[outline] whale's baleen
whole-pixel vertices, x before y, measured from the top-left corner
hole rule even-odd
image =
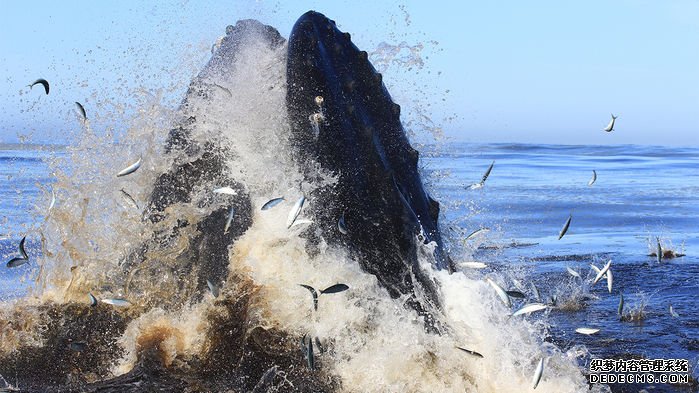
[[[279,198],[275,198],[268,201],[261,207],[261,210],[267,210],[272,208],[277,205],[283,201],[284,201],[284,197],[277,197]]]
[[[46,80],[42,78],[36,80],[31,84],[29,85],[30,89],[34,87],[33,86],[37,84],[41,84],[44,88],[46,95],[50,94],[49,93],[49,82]]]
[[[498,296],[501,300],[507,307],[511,307],[511,302],[505,290],[496,283],[492,280],[492,279],[488,278],[486,280],[490,285],[496,292]]]
[[[605,265],[597,274],[597,275],[593,281],[592,285],[594,286],[607,272],[610,269],[611,263],[613,261],[609,260]]]
[[[595,333],[599,332],[600,329],[590,328],[576,328],[575,331],[576,332],[580,334],[589,335],[595,334]]]
[[[349,287],[348,285],[339,283],[331,286],[320,291],[320,294],[330,294],[342,292],[350,288]]]
[[[312,295],[313,301],[314,310],[317,310],[318,308],[318,294],[316,290],[312,287],[308,285],[303,284],[299,284],[300,286],[305,288],[310,291]]]
[[[457,346],[456,348],[462,351],[471,355],[480,358],[482,358],[485,357],[481,354],[475,351],[460,347]]]
[[[570,214],[564,225],[559,234],[558,239],[559,240],[565,235],[569,228],[572,218],[572,214]]]
[[[597,178],[596,172],[597,171],[593,170],[593,174],[591,179],[589,180],[588,185],[588,186],[592,186],[595,182]]]
[[[83,120],[87,120],[87,117],[86,112],[82,104],[78,102],[75,102],[77,108],[83,119]]]
[[[531,303],[524,306],[520,309],[513,313],[512,316],[516,316],[524,314],[529,314],[533,312],[540,311],[548,308],[549,306],[546,305],[541,303]]]
[[[608,125],[604,129],[604,131],[609,132],[613,131],[614,130],[615,120],[618,118],[612,114],[611,115],[612,119],[610,121]]]
[[[288,215],[286,224],[287,228],[290,228],[293,224],[295,220],[296,220],[302,209],[305,201],[305,196],[301,196],[294,205],[290,211]]]
[[[536,368],[532,381],[532,389],[536,389],[542,377],[544,368],[544,358],[541,358]]]
[[[135,172],[140,168],[142,160],[141,156],[137,161],[120,171],[116,176],[119,177],[125,176],[131,174]]]

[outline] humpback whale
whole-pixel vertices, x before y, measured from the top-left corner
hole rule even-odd
[[[441,332],[437,318],[441,305],[439,290],[422,263],[428,260],[435,270],[454,271],[439,231],[439,203],[427,194],[417,167],[419,153],[410,144],[401,125],[399,105],[394,102],[367,55],[353,44],[349,33],[342,33],[331,19],[311,10],[298,19],[287,41],[275,29],[254,20],[242,20],[227,28],[206,66],[192,82],[180,107],[181,120],[165,140],[165,155],[172,165],[156,177],[142,218],[152,229],[153,237],[131,251],[120,264],[130,296],[138,297],[141,311],[153,308],[174,309],[206,297],[210,287],[223,288],[206,316],[208,333],[205,348],[195,361],[175,363],[164,360],[164,341],[178,334],[161,327],[138,339],[136,364],[128,373],[113,377],[111,365],[123,352],[114,342],[139,315],[137,311],[118,312],[104,304],[50,304],[41,307],[40,316],[50,328],[41,347],[22,347],[14,354],[0,354],[0,375],[13,375],[26,391],[42,391],[49,387],[56,391],[125,391],[162,390],[215,391],[261,391],[278,372],[299,391],[335,391],[339,385],[335,378],[318,371],[296,369],[302,361],[288,332],[254,325],[251,298],[256,285],[238,272],[229,271],[231,246],[253,225],[253,202],[247,186],[225,162],[232,152],[217,139],[201,139],[195,132],[198,122],[195,102],[200,99],[216,99],[217,89],[238,94],[210,81],[212,76],[225,75],[244,65],[236,60],[241,48],[252,40],[271,50],[286,49],[286,107],[292,158],[302,173],[301,189],[312,223],[299,235],[306,239],[308,255],[318,255],[326,243],[344,248],[366,273],[372,274],[391,297],[405,299],[405,305],[423,317],[427,331]],[[164,275],[180,277],[167,298],[141,290],[134,282],[151,280]],[[201,186],[229,187],[232,191],[223,196]],[[168,212],[183,205],[190,214],[175,218]],[[79,342],[80,356],[68,350]],[[323,179],[328,172],[336,180],[330,184]],[[165,267],[164,256],[172,259]]]

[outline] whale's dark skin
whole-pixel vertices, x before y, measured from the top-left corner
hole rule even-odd
[[[354,254],[365,271],[375,275],[393,297],[408,295],[412,304],[422,311],[414,296],[416,282],[421,285],[430,302],[439,305],[434,286],[418,266],[419,235],[425,243],[435,241],[434,267],[438,269],[453,269],[444,249],[438,226],[439,204],[425,192],[417,167],[418,152],[411,147],[400,122],[400,107],[394,103],[382,82],[381,76],[368,61],[367,53],[358,49],[351,41],[349,34],[340,32],[333,22],[320,13],[309,11],[298,20],[289,37],[287,67],[287,106],[296,158],[304,171],[307,181],[316,182],[316,164],[337,176],[337,185],[318,188],[310,196],[310,205],[325,240],[332,243],[346,245]],[[322,111],[324,119],[318,122],[318,136],[314,132],[309,116]],[[342,234],[338,228],[338,220],[344,215],[348,234]],[[323,98],[322,108],[318,106],[315,99],[318,95]]]

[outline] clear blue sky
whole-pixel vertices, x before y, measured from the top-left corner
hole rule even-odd
[[[113,2],[5,2],[0,17],[0,142],[12,142],[22,134],[35,141],[59,141],[75,128],[73,100],[84,102],[89,114],[98,112],[105,120],[95,120],[98,131],[122,127],[112,120],[138,107],[130,93],[136,85],[148,90],[159,89],[176,104],[188,81],[206,61],[210,45],[224,32],[225,26],[243,18],[255,18],[274,26],[286,37],[297,17],[311,8],[324,13],[351,34],[359,47],[371,51],[381,42],[425,43],[426,66],[420,73],[389,69],[384,76],[398,102],[416,98],[452,139],[476,142],[508,142],[614,144],[619,143],[699,145],[699,1],[511,1],[397,2],[324,0],[307,2],[223,1],[203,5],[196,1],[167,3],[127,1]],[[28,94],[25,86],[40,76],[52,82],[52,92],[47,98],[36,89]],[[608,134],[600,131],[608,123],[610,112],[620,115],[615,132]],[[441,120],[455,114],[453,121]]]

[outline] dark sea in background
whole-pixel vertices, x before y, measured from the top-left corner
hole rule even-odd
[[[545,301],[555,294],[559,303],[575,293],[579,310],[565,311],[558,309],[531,318],[545,318],[550,326],[550,340],[563,347],[584,344],[595,358],[645,357],[651,359],[687,359],[693,368],[699,361],[699,315],[697,311],[699,286],[699,149],[651,146],[575,146],[508,144],[454,144],[422,147],[421,161],[434,194],[443,206],[445,231],[453,246],[453,252],[465,260],[476,260],[489,264],[486,270],[511,271],[513,289],[519,284],[526,293],[534,281]],[[5,262],[15,254],[17,242],[26,233],[30,256],[39,253],[36,233],[51,199],[51,174],[45,158],[62,154],[62,148],[20,145],[0,145],[0,256]],[[31,282],[32,264],[15,269],[0,268],[0,301],[21,296]],[[589,289],[592,262],[601,268],[611,258],[614,277],[613,292],[608,294],[606,279]],[[638,322],[621,322],[617,313],[619,298],[623,292],[627,312],[644,306],[645,318]],[[659,262],[648,254],[655,251],[657,236],[664,248],[687,255]],[[465,256],[460,243],[466,234],[483,227],[492,229],[481,241],[468,243]],[[468,190],[464,187],[479,181],[483,173],[494,160],[494,169],[482,189]],[[574,333],[576,327],[600,328],[598,335],[586,336]],[[573,218],[567,234],[559,241],[558,234],[569,215]],[[567,266],[581,273],[582,281],[566,272]],[[597,172],[596,184],[588,186],[593,169]],[[679,316],[670,316],[670,304]]]

